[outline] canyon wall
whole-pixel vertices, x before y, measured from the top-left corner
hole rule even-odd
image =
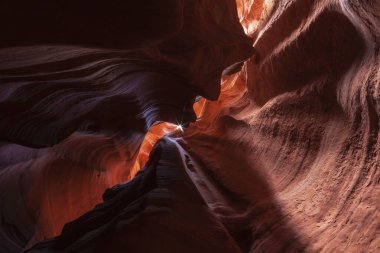
[[[193,153],[200,158],[221,185],[234,194],[233,201],[241,201],[224,208],[215,208],[214,213],[235,231],[243,231],[249,240],[248,252],[376,252],[380,251],[379,230],[380,149],[379,128],[380,99],[379,72],[379,19],[380,3],[376,1],[273,1],[241,1],[241,18],[246,29],[254,39],[257,55],[245,64],[244,69],[233,77],[225,78],[220,99],[216,102],[207,102],[201,120],[188,130],[185,138]]]
[[[166,0],[158,11],[136,8],[143,15],[153,11],[146,23],[156,22],[157,12],[168,13],[164,21],[156,24],[163,30],[148,37],[128,26],[126,34],[136,39],[124,44],[125,37],[119,38],[120,26],[104,34],[110,40],[101,40],[93,35],[96,30],[86,29],[86,34],[70,40],[72,30],[77,36],[79,27],[51,34],[51,41],[30,40],[25,46],[17,35],[9,32],[9,41],[0,43],[0,99],[0,135],[2,142],[0,149],[0,252],[126,252],[242,252],[354,252],[380,252],[380,144],[379,131],[380,97],[379,49],[380,37],[380,2],[349,0],[251,0],[223,1],[199,0],[192,2]],[[168,124],[155,125],[163,121],[187,126],[184,132]],[[62,34],[69,37],[69,45],[62,46]],[[50,31],[37,28],[36,34],[46,34]]]

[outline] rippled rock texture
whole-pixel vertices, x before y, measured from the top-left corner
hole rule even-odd
[[[225,214],[224,209],[216,208],[213,213],[234,231],[244,231],[240,240],[250,239],[245,252],[376,252],[380,250],[379,231],[380,148],[379,129],[380,98],[379,73],[379,3],[375,1],[276,1],[272,3],[265,1],[241,1],[243,25],[255,40],[254,45],[258,53],[257,57],[246,63],[243,71],[233,77],[225,79],[220,101],[207,103],[203,114],[204,121],[200,121],[186,133],[186,139],[193,152],[198,155],[217,180],[227,189],[236,195],[232,199],[240,202],[228,206],[232,213]],[[260,8],[268,8],[266,13],[259,12]]]
[[[17,3],[2,3],[1,27],[6,39],[0,42],[0,148],[0,252],[11,252],[176,252],[374,252],[380,252],[380,150],[379,127],[380,99],[379,47],[380,43],[380,5],[379,1],[331,0],[252,0],[222,1],[200,0],[166,0],[159,3],[135,4],[131,1],[96,4],[87,16],[82,15],[89,5],[59,4],[32,5],[18,13],[20,19],[13,19],[11,13],[18,9]],[[168,125],[151,126],[158,121],[186,124],[193,122],[183,133]],[[157,139],[169,132],[173,132],[156,144],[148,159],[149,150]],[[195,113],[191,107],[197,95],[204,97],[194,105]],[[135,176],[147,159],[147,165]]]

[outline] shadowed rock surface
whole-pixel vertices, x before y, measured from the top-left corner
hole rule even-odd
[[[217,1],[205,0],[183,1],[165,0],[146,4],[130,1],[93,4],[85,16],[81,14],[92,4],[42,3],[19,8],[18,2],[0,3],[2,33],[6,35],[0,44],[0,162],[0,252],[174,252],[275,252],[373,252],[380,252],[380,141],[379,134],[380,90],[379,86],[380,4],[376,1],[336,0],[230,0]],[[156,144],[145,167],[135,176],[142,162],[140,155],[150,151],[141,149],[155,144],[146,133],[155,123],[163,121],[185,124],[193,122],[184,132],[176,131]],[[197,95],[204,96],[193,106],[194,100]]]

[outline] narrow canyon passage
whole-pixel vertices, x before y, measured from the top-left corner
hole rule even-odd
[[[380,102],[380,2],[351,0],[185,0],[94,2],[90,3],[69,1],[58,3],[40,0],[29,4],[12,1],[0,2],[0,25],[2,33],[0,44],[0,253],[32,252],[120,252],[289,253],[297,252],[318,253],[375,253],[380,252],[380,147],[379,126]]]

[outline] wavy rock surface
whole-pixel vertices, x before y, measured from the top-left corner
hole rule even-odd
[[[109,44],[90,36],[95,31],[90,29],[83,36],[68,42],[82,47],[61,47],[62,34],[72,39],[65,29],[57,36],[50,34],[53,41],[29,41],[29,44],[52,43],[58,45],[6,48],[23,41],[9,32],[9,40],[2,43],[0,62],[0,81],[3,88],[0,92],[0,136],[4,142],[0,147],[1,222],[0,247],[2,252],[19,252],[23,249],[33,252],[277,252],[380,252],[380,144],[379,131],[380,97],[379,51],[380,39],[380,4],[376,1],[336,0],[238,0],[236,5],[231,1],[168,1],[156,11],[169,14],[166,20],[156,24],[166,28],[147,37],[131,28],[130,34],[137,40],[125,45],[117,27],[107,34]],[[147,160],[147,151],[165,128],[153,129],[139,151],[146,130],[156,121],[182,123],[194,120],[191,104],[197,94],[214,100],[221,93],[217,101],[200,100],[195,106],[199,118],[178,138],[167,138],[157,143],[145,167],[134,177],[136,171]],[[221,92],[218,80],[222,72],[231,74],[239,70],[240,62],[253,52],[237,21],[236,7],[244,31],[254,40],[255,53],[238,73],[222,77]],[[38,33],[49,34],[49,29],[42,30],[32,22],[30,26]],[[181,26],[168,28],[164,24],[180,20]],[[90,49],[82,46],[102,47],[108,49]],[[139,6],[140,14],[150,11]],[[77,34],[80,26],[72,30]],[[132,178],[129,182],[113,186]]]
[[[167,0],[138,3],[134,1],[78,3],[74,1],[56,3],[41,0],[31,4],[9,1],[0,3],[0,19],[2,34],[0,46],[0,149],[1,167],[0,182],[1,188],[0,203],[0,252],[18,252],[40,241],[58,235],[65,224],[90,210],[99,202],[105,189],[132,178],[138,169],[141,158],[139,148],[147,131],[158,121],[186,124],[196,119],[192,107],[196,94],[215,100],[220,92],[220,77],[224,69],[249,57],[252,52],[252,39],[246,36],[238,20],[235,1],[230,0],[215,2],[207,0],[187,1]]]
[[[260,57],[247,62],[243,71],[234,77],[226,79],[219,102],[207,102],[202,119],[186,133],[186,140],[194,153],[199,157],[221,185],[235,194],[232,200],[241,202],[225,206],[221,203],[212,211],[234,231],[242,231],[241,241],[249,240],[245,252],[378,252],[380,248],[379,233],[380,187],[379,90],[379,3],[375,1],[276,1],[272,4],[259,1],[241,1],[243,20],[255,41],[254,45]],[[256,9],[261,5],[262,10],[272,8],[264,14]],[[248,26],[257,20],[256,31]]]

